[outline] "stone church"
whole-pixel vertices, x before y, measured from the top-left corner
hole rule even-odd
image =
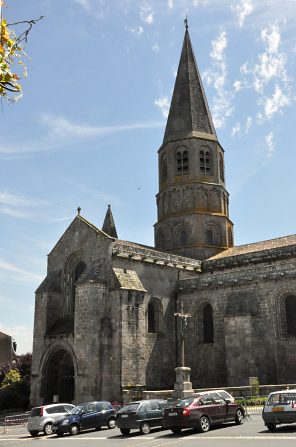
[[[233,226],[228,212],[229,196],[225,185],[224,150],[218,140],[186,26],[177,75],[163,141],[158,152],[159,168],[159,191],[156,197],[158,216],[155,225],[155,248],[119,239],[111,210],[109,206],[101,229],[85,219],[79,212],[48,255],[47,276],[36,291],[31,394],[31,406],[56,400],[80,402],[97,399],[122,400],[123,390],[135,387],[142,390],[172,389],[175,379],[175,367],[180,365],[179,323],[173,315],[181,309],[191,315],[186,328],[185,363],[190,368],[193,388],[249,385],[249,377],[257,376],[261,384],[292,383],[296,377],[296,235],[240,246],[233,245]]]

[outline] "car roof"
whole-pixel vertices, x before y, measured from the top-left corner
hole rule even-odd
[[[280,394],[292,392],[296,392],[296,389],[284,389],[286,390],[281,390],[275,391],[270,393],[269,395],[276,394],[280,393]]]

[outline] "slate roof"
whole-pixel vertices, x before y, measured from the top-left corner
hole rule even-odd
[[[213,260],[242,255],[257,252],[275,249],[283,247],[291,246],[296,244],[296,235],[291,235],[269,240],[257,242],[239,246],[232,247],[208,259]]]
[[[113,268],[113,270],[120,284],[120,288],[125,289],[141,291],[146,291],[146,290],[142,284],[137,274],[134,270],[130,270],[117,268]]]
[[[111,209],[111,205],[108,205],[108,207],[104,221],[102,229],[103,232],[114,238],[118,238],[118,237],[114,220],[113,215]]]
[[[164,138],[164,143],[171,140],[193,136],[208,138],[217,140],[216,132],[213,123],[208,105],[201,78],[197,65],[192,47],[188,30],[186,27],[181,55],[176,79],[168,118]]]

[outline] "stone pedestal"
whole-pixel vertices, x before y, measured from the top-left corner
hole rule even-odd
[[[175,367],[176,375],[176,381],[174,385],[173,399],[178,399],[189,396],[193,394],[192,384],[190,381],[190,376],[191,368],[187,367],[177,367],[176,369]]]

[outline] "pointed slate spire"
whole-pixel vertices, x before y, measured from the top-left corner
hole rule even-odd
[[[114,221],[111,209],[111,205],[108,205],[108,207],[104,221],[102,229],[103,233],[104,232],[110,236],[115,238],[119,238],[118,237]]]
[[[168,118],[164,138],[164,143],[171,140],[193,136],[201,136],[207,134],[210,139],[217,139],[216,131],[213,124],[206,97],[203,87],[201,77],[196,62],[189,35],[187,21],[186,22],[185,33],[181,55],[176,79]]]

